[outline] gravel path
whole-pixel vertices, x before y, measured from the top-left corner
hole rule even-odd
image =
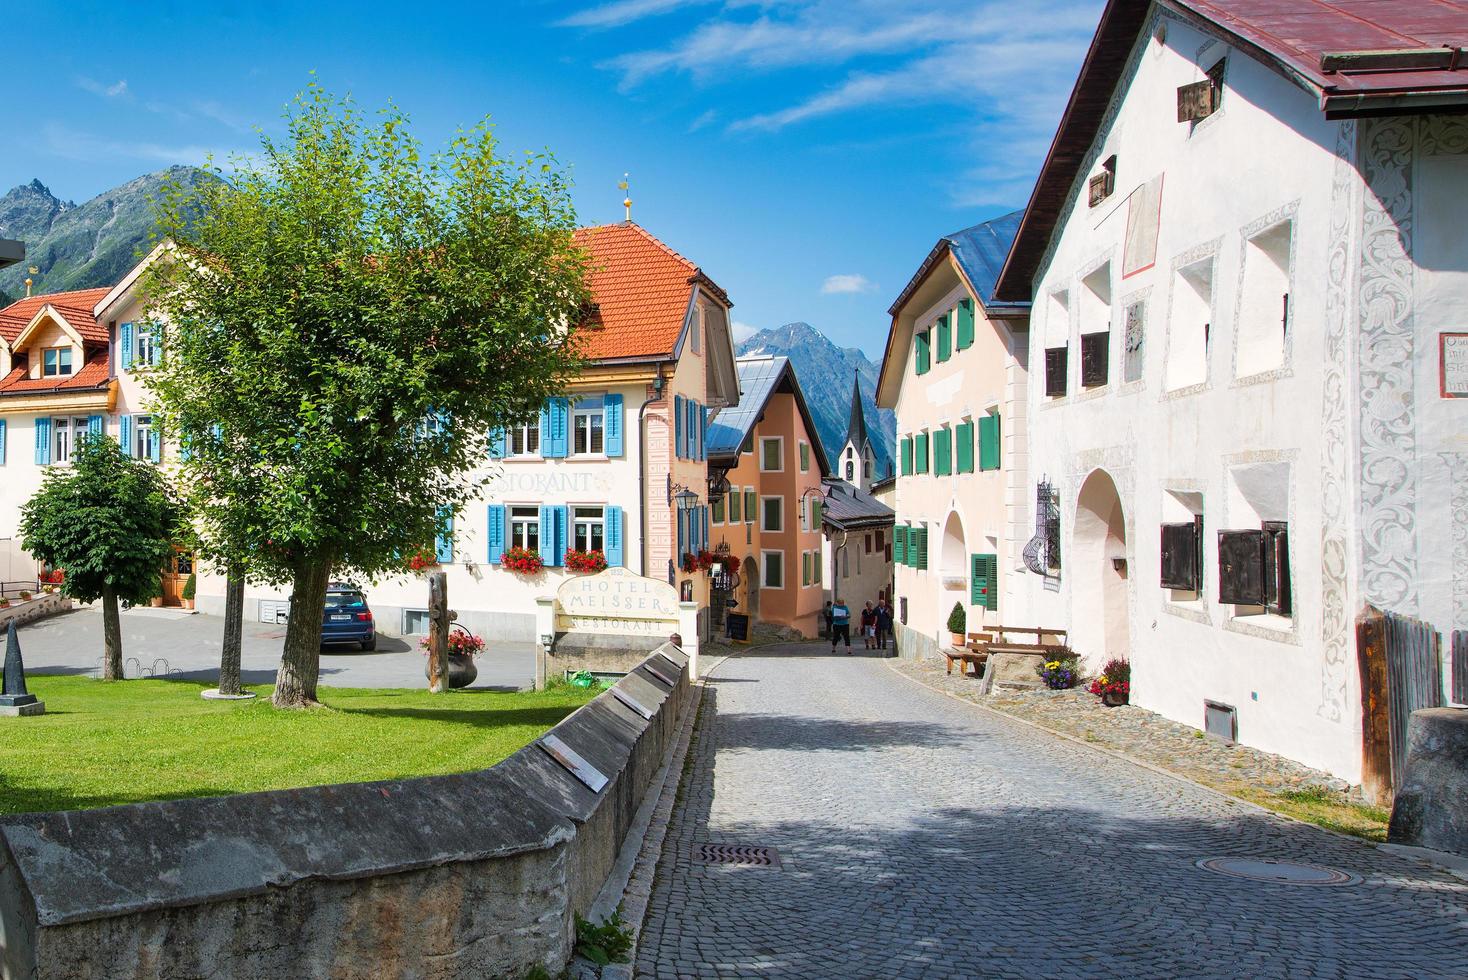
[[[876,659],[824,655],[819,645],[790,645],[733,657],[711,678],[639,948],[638,975],[649,977],[1249,976],[1254,977],[1463,977],[1468,960],[1468,883],[1429,866],[1286,820],[1002,717],[977,710],[903,678]],[[1228,854],[1294,860],[1343,869],[1361,880],[1345,887],[1282,885],[1229,877],[1198,869],[1197,860]],[[777,868],[701,864],[693,856],[702,843],[773,846],[782,864]]]

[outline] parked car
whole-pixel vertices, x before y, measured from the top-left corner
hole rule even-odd
[[[376,649],[375,621],[365,595],[360,588],[349,583],[332,582],[328,585],[323,615],[321,644],[357,643],[364,652]]]

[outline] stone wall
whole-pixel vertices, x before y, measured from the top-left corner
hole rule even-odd
[[[25,602],[12,598],[10,607],[0,609],[0,633],[13,621],[19,626],[52,615],[70,610],[73,604],[70,598],[58,592],[50,594],[37,594]]]
[[[679,678],[672,692],[639,671],[617,682],[622,691],[654,713],[648,721],[607,692],[554,727],[552,733],[609,779],[600,792],[592,792],[534,743],[487,771],[417,779],[332,786],[4,818],[0,830],[0,978],[45,978],[462,977],[520,977],[539,965],[555,975],[570,958],[576,913],[586,911],[607,876],[639,804],[673,739],[689,685],[686,657],[669,644],[650,658],[662,673]]]
[[[1468,709],[1447,707],[1413,711],[1409,719],[1405,771],[1395,797],[1388,838],[1390,842],[1423,847],[1468,856],[1468,740]]]
[[[935,659],[941,657],[941,647],[932,637],[902,623],[894,623],[894,631],[899,657],[912,660]]]

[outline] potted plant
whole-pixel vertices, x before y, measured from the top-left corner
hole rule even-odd
[[[1080,678],[1078,656],[1069,650],[1065,649],[1056,654],[1052,659],[1036,667],[1037,673],[1048,688],[1054,690],[1067,690],[1076,686]]]
[[[473,683],[477,676],[477,668],[473,660],[484,650],[486,644],[482,637],[471,633],[460,627],[455,627],[447,636],[448,684],[451,689],[463,688]],[[429,648],[428,638],[420,639],[420,645],[426,656]],[[431,678],[426,664],[425,676]]]
[[[0,597],[0,609],[4,609],[9,608],[11,604],[8,598]]]
[[[956,648],[963,648],[966,643],[966,610],[961,602],[956,602],[947,619],[947,627],[951,633],[952,645]]]
[[[692,573],[698,570],[698,556],[690,552],[682,555],[680,562],[680,570],[686,573]]]
[[[32,596],[31,592],[23,590],[19,593],[19,597],[22,602],[29,601]]]
[[[191,572],[186,580],[185,584],[182,591],[182,598],[184,607],[191,610],[195,608],[195,601],[197,585],[197,577],[196,573]]]
[[[428,549],[421,549],[409,558],[408,565],[409,570],[416,573],[425,570],[438,564],[436,554]]]
[[[1129,703],[1130,677],[1130,669],[1129,660],[1117,658],[1107,662],[1101,674],[1092,683],[1089,689],[1090,693],[1099,696],[1107,707],[1113,707]]]
[[[581,551],[576,549],[568,549],[565,555],[564,562],[566,568],[570,571],[580,573],[597,573],[607,569],[607,562],[604,551],[600,550]]]
[[[518,546],[514,546],[505,550],[501,559],[502,566],[515,573],[525,575],[532,575],[540,573],[544,566],[543,561],[538,551],[533,550]]]

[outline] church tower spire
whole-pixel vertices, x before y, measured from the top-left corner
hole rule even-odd
[[[861,394],[859,373],[854,372],[851,405],[847,436],[839,460],[838,476],[861,490],[869,490],[874,477],[875,456],[868,433]]]

